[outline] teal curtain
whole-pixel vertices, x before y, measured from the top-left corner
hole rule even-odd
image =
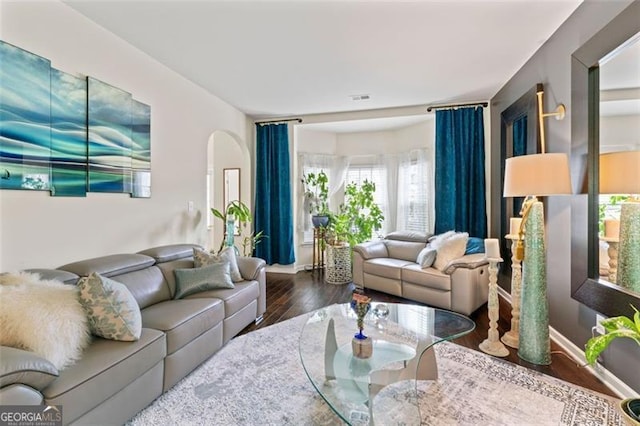
[[[254,224],[256,233],[263,230],[266,237],[256,247],[255,256],[262,258],[270,265],[277,263],[283,265],[293,264],[295,260],[293,240],[293,219],[292,209],[288,128],[287,124],[271,124],[267,125],[256,125],[256,186]]]
[[[487,234],[485,191],[485,161],[483,111],[481,107],[450,109],[436,111],[435,166],[435,233],[441,233],[450,230],[461,232],[468,232],[470,236],[486,238]]]

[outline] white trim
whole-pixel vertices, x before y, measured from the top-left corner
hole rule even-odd
[[[621,398],[629,398],[636,397],[638,393],[612,373],[605,369],[600,363],[594,367],[588,366],[584,367],[593,375],[599,379],[613,392]],[[550,338],[556,343],[570,356],[581,365],[585,365],[586,361],[584,351],[552,327],[549,327],[550,333]],[[510,294],[500,287],[498,287],[498,294],[510,304],[511,300]]]

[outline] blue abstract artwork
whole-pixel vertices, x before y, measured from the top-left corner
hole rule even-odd
[[[93,78],[87,77],[88,91],[88,188],[90,192],[104,192],[131,193],[132,173],[132,100],[131,94]]]
[[[150,106],[133,99],[132,104],[132,188],[131,196],[138,198],[149,198],[151,195],[151,148],[150,125],[150,117],[151,111]]]
[[[51,73],[51,194],[55,196],[85,196],[87,189],[87,150],[86,119],[87,87],[86,78],[78,77],[52,68]]]
[[[50,61],[7,43],[0,41],[0,189],[19,189],[50,190],[50,158],[51,136],[50,122],[51,72]]]
[[[49,190],[53,196],[85,197],[87,192],[104,192],[127,193],[133,197],[146,198],[151,197],[151,163],[150,106],[133,99],[130,93],[91,77],[78,77],[53,68],[50,61],[0,40],[0,189]]]

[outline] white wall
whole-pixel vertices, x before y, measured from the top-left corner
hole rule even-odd
[[[636,150],[640,150],[640,115],[613,116],[601,117],[600,122],[600,130],[601,152],[617,151]]]
[[[153,246],[179,242],[193,242],[207,245],[206,215],[208,211],[206,200],[207,141],[214,130],[227,129],[246,142],[247,123],[245,115],[95,24],[61,2],[1,2],[0,39],[52,60],[52,66],[67,72],[92,76],[131,93],[137,99],[151,106],[151,135],[152,197],[148,199],[131,199],[127,195],[91,193],[85,198],[54,198],[44,192],[0,190],[0,271],[34,267],[56,267],[68,262],[109,254],[138,251]],[[187,213],[187,201],[194,201],[194,213]]]

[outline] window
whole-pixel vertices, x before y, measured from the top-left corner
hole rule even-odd
[[[398,229],[421,232],[427,232],[429,220],[428,211],[428,194],[425,188],[427,178],[424,173],[422,165],[415,160],[409,163],[400,164],[398,171]]]
[[[313,225],[311,221],[311,214],[307,210],[306,206],[305,206],[302,213],[303,221],[302,225],[303,233],[303,243],[313,243],[313,236],[314,234]],[[318,166],[302,165],[302,176],[305,176],[311,173],[317,174],[322,171],[329,172],[325,168]]]
[[[374,231],[372,238],[376,238],[378,233],[383,232],[382,230],[386,230],[388,214],[387,187],[387,171],[385,167],[377,165],[352,165],[347,169],[346,184],[356,183],[359,186],[366,180],[374,183],[376,188],[374,196],[374,202],[379,205],[385,217],[380,231]]]

